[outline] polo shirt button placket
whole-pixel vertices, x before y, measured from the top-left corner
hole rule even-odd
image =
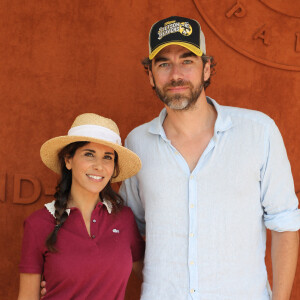
[[[91,222],[91,238],[93,241],[96,237],[97,231],[97,224],[96,226],[97,221],[96,216],[97,212],[95,210],[92,215]],[[98,209],[97,207],[96,209]]]

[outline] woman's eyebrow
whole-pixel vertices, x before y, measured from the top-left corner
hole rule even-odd
[[[96,151],[91,149],[83,149],[83,151],[92,152],[92,153],[96,153]],[[113,152],[105,152],[105,154],[111,155],[115,155],[114,154]]]
[[[97,152],[91,149],[83,149],[83,151],[88,151],[93,153]]]
[[[105,154],[115,155],[113,154],[115,153],[109,152],[105,152]]]

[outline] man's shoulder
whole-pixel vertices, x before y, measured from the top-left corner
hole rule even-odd
[[[233,122],[235,123],[244,122],[248,123],[249,122],[259,124],[265,126],[269,126],[271,123],[275,123],[274,122],[271,117],[260,111],[249,109],[236,107],[226,106],[222,106],[222,109],[226,115],[230,116]]]
[[[135,138],[137,136],[144,134],[149,131],[150,125],[153,120],[152,121],[142,124],[136,127],[132,130],[131,131],[128,135],[126,139],[131,138]]]
[[[157,117],[152,120],[148,122],[138,126],[131,131],[126,138],[126,144],[129,144],[137,142],[142,142],[146,140],[147,138],[152,136],[153,130],[155,132],[159,122],[158,118],[160,117]]]

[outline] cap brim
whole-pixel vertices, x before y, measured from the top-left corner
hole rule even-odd
[[[140,170],[141,166],[141,161],[139,157],[133,152],[125,147],[111,142],[94,138],[81,136],[60,136],[51,139],[45,142],[42,146],[40,150],[40,155],[43,162],[46,166],[56,173],[61,174],[60,166],[58,158],[58,153],[66,146],[71,143],[83,141],[92,142],[105,145],[112,148],[116,151],[118,155],[119,175],[111,180],[111,182],[117,182],[122,181],[130,177],[135,175]]]
[[[203,52],[197,47],[192,44],[186,43],[187,42],[175,41],[171,41],[173,42],[168,42],[164,44],[163,44],[158,47],[151,53],[150,52],[149,59],[151,60],[157,55],[159,51],[160,51],[164,48],[170,45],[178,45],[186,48],[198,56],[202,56],[203,54]]]

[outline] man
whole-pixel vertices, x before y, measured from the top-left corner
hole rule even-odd
[[[142,300],[175,300],[192,299],[215,300],[271,300],[265,264],[266,228],[272,230],[273,300],[289,300],[296,268],[298,252],[298,230],[300,226],[300,215],[289,163],[280,133],[272,119],[262,113],[238,108],[224,107],[205,95],[205,87],[209,84],[211,59],[206,56],[204,36],[197,21],[180,17],[170,17],[154,24],[150,30],[149,41],[150,52],[149,59],[143,62],[148,72],[150,83],[165,107],[157,118],[134,129],[126,138],[126,146],[138,154],[143,162],[142,170],[134,177],[125,181],[121,188],[121,193],[135,214],[140,230],[146,237],[146,251],[143,274]]]

